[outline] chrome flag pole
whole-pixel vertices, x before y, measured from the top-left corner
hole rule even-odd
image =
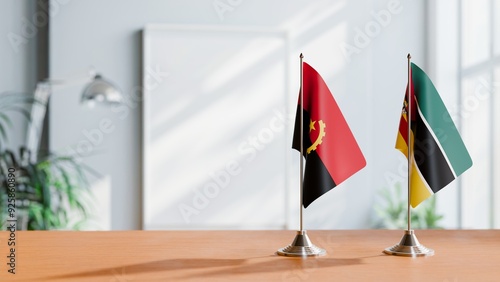
[[[303,257],[312,256],[318,256],[325,255],[326,251],[312,244],[306,232],[303,228],[303,191],[304,169],[304,144],[303,140],[304,132],[304,124],[303,119],[304,115],[303,80],[303,55],[301,52],[300,57],[300,181],[300,219],[300,227],[293,242],[286,247],[282,248],[277,251],[277,254],[283,256]]]
[[[407,190],[408,194],[407,213],[407,229],[400,242],[400,243],[386,249],[382,252],[391,255],[415,257],[424,256],[430,256],[434,255],[434,250],[427,248],[421,244],[419,242],[411,227],[411,177],[413,158],[412,148],[413,144],[411,136],[412,130],[412,124],[411,126],[412,116],[412,107],[413,95],[412,90],[413,82],[412,84],[411,61],[411,55],[407,54],[408,64],[408,87],[407,118],[408,129],[407,136],[407,143],[408,147],[407,151],[408,167],[408,177]]]

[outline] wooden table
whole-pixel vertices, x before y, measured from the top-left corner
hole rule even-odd
[[[295,235],[295,231],[140,231],[94,232],[44,231],[16,232],[16,275],[7,272],[8,232],[0,232],[0,281],[204,281],[415,281],[459,282],[464,281],[500,281],[500,230],[469,231],[465,230],[420,230],[415,231],[421,243],[435,250],[436,254],[432,257],[413,258],[390,256],[382,254],[383,249],[399,242],[404,231],[374,230],[358,230],[354,231],[308,231],[312,242],[326,249],[328,254],[322,257],[302,259],[276,256],[276,250],[290,243]]]

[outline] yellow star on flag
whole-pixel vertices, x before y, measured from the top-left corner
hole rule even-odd
[[[310,133],[312,130],[316,130],[315,125],[316,121],[310,120],[310,126],[309,124],[310,129]]]

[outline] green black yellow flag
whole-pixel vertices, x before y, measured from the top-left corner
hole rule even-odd
[[[415,207],[430,196],[443,188],[472,166],[472,160],[439,94],[428,76],[416,65],[411,62],[411,79],[410,84],[412,96],[411,121],[411,138],[410,142],[412,155],[410,179],[411,206]],[[407,158],[408,148],[408,93],[407,91],[403,107],[396,144],[396,149],[400,150]]]

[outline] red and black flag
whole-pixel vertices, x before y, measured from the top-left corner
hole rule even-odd
[[[315,200],[348,178],[366,165],[365,159],[351,131],[331,93],[323,79],[311,66],[304,62],[303,67],[303,154],[306,161],[303,188],[303,204],[306,208]],[[300,112],[301,108],[299,96],[292,147],[300,152]]]

